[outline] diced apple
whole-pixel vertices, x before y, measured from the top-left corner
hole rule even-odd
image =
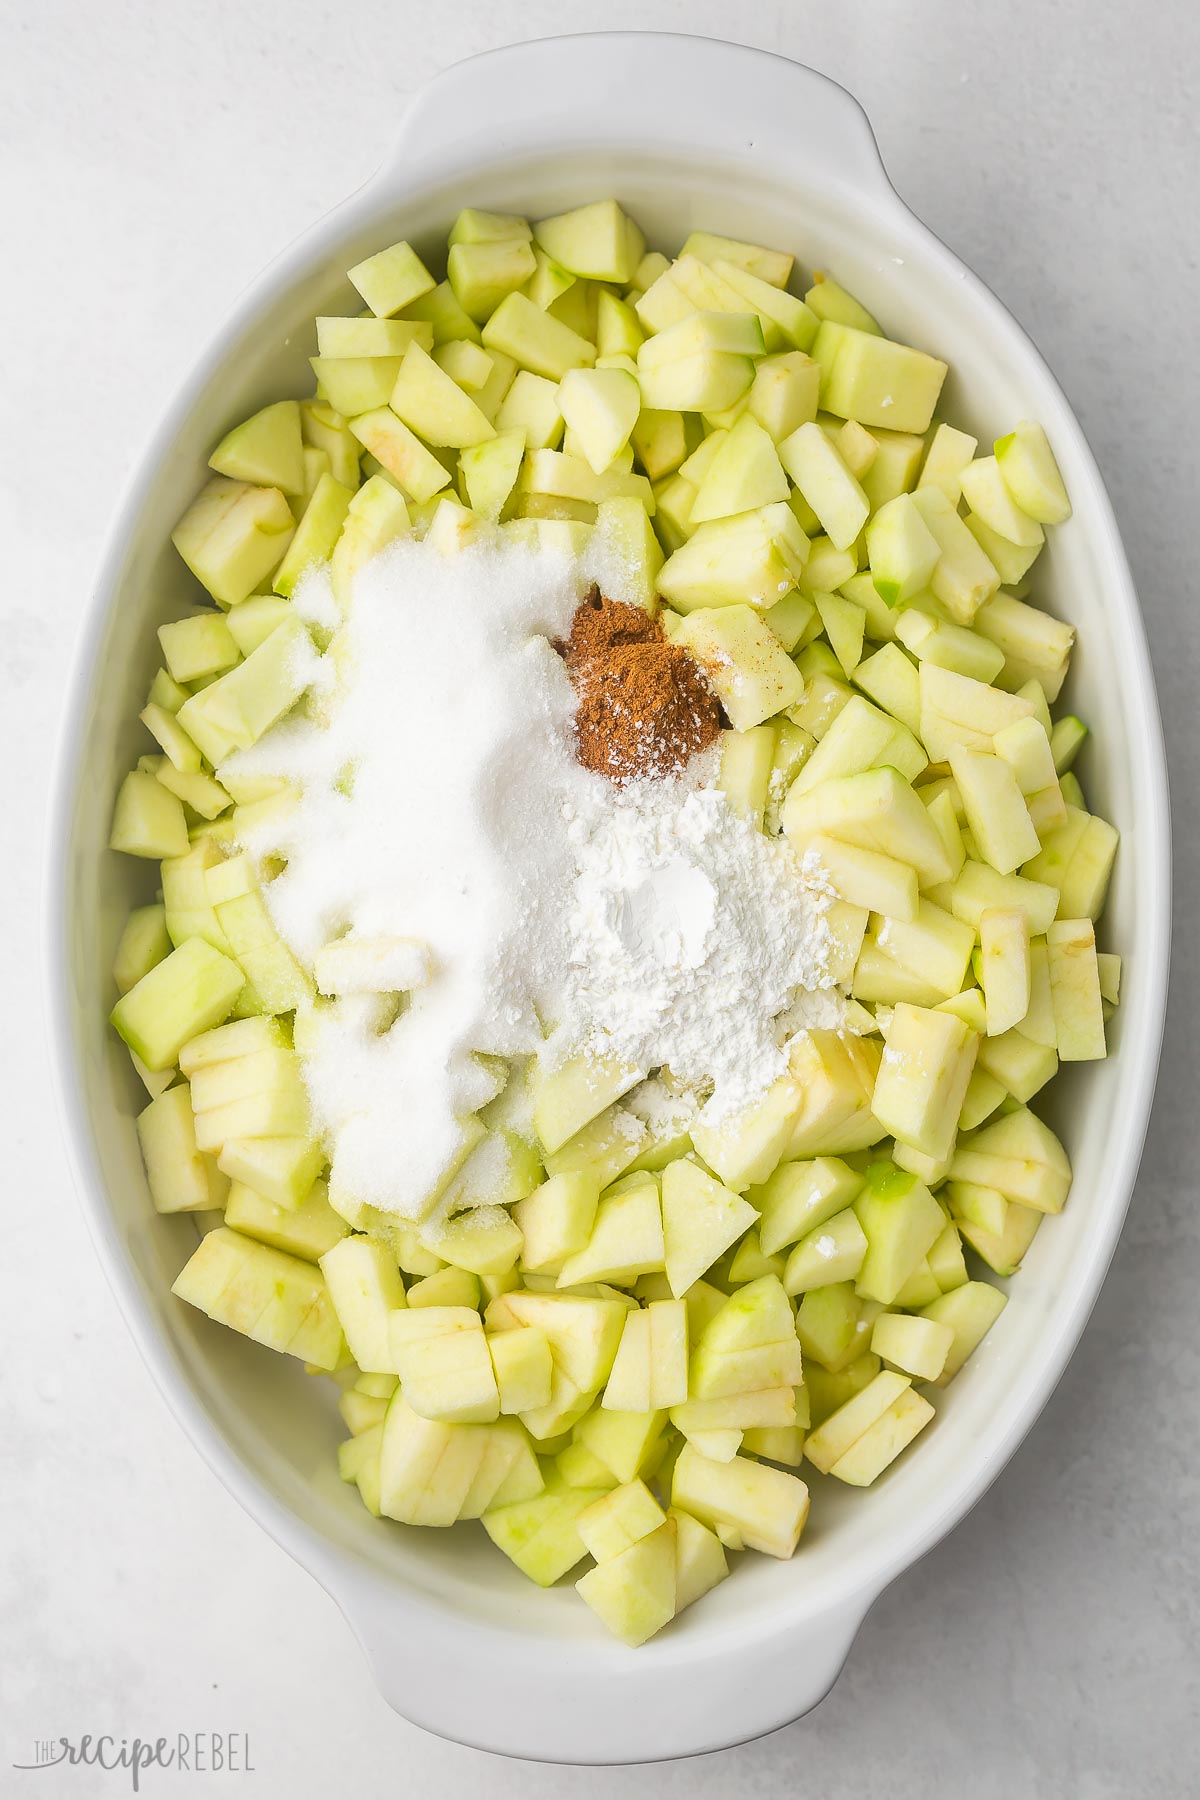
[[[867,1254],[856,1282],[856,1293],[889,1307],[944,1229],[945,1215],[926,1187],[914,1175],[880,1163],[869,1170],[867,1183],[853,1204],[868,1241]]]
[[[868,426],[884,426],[899,432],[922,433],[928,429],[947,371],[946,364],[920,351],[851,326],[839,325],[822,400],[827,411]],[[830,325],[825,323],[817,334],[816,347],[820,349],[822,337],[830,334]]]
[[[1106,1056],[1103,1004],[1094,927],[1091,918],[1055,920],[1046,933],[1049,977],[1057,1051],[1063,1061],[1095,1060]]]
[[[320,1270],[309,1263],[244,1237],[224,1226],[207,1234],[173,1284],[172,1292],[206,1313],[209,1317],[273,1349],[288,1352],[329,1371],[340,1364],[346,1345]]]
[[[751,1190],[749,1198],[760,1208],[760,1243],[769,1255],[810,1234],[847,1207],[863,1186],[864,1176],[837,1157],[822,1156],[812,1160],[783,1162],[764,1185]]]
[[[662,1174],[662,1210],[666,1274],[673,1295],[680,1298],[756,1220],[755,1209],[693,1162],[682,1159],[667,1165]],[[719,1168],[719,1161],[710,1165]]]
[[[1016,505],[1033,518],[1043,523],[1061,523],[1071,516],[1071,507],[1062,478],[1044,429],[1036,423],[1022,420],[1013,432],[997,440],[994,447],[996,460],[1002,477]]]
[[[712,1527],[720,1524],[735,1529],[749,1547],[786,1560],[794,1553],[808,1515],[809,1499],[807,1486],[795,1476],[739,1456],[725,1464],[711,1462],[687,1444],[676,1462],[672,1483],[672,1503]]]
[[[194,575],[220,605],[229,606],[243,601],[280,562],[296,527],[285,495],[277,488],[256,486],[217,475],[204,488],[172,532],[172,542]]]
[[[326,1252],[320,1263],[333,1305],[356,1362],[362,1370],[380,1373],[394,1372],[395,1366],[390,1346],[388,1322],[391,1313],[406,1306],[405,1288],[394,1257],[384,1246],[364,1237],[345,1237]]]

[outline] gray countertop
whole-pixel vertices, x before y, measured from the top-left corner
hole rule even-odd
[[[0,292],[4,354],[0,707],[6,809],[6,1028],[0,1036],[8,1149],[0,1301],[6,1352],[0,1364],[0,1792],[58,1797],[129,1791],[119,1774],[12,1772],[47,1735],[246,1731],[257,1772],[234,1789],[288,1797],[472,1790],[490,1800],[560,1796],[920,1796],[933,1800],[1184,1800],[1200,1791],[1200,1373],[1196,1321],[1200,1274],[1195,1046],[1200,615],[1197,593],[1197,199],[1200,163],[1193,85],[1200,65],[1200,15],[1188,0],[1136,7],[1121,0],[840,0],[825,8],[773,0],[738,9],[718,0],[535,0],[327,4],[320,0],[172,0],[152,10],[121,0],[11,0],[0,27],[0,177],[6,272]],[[1174,996],[1155,1117],[1132,1214],[1102,1299],[1066,1379],[1001,1481],[956,1533],[879,1600],[832,1695],[811,1718],[757,1744],[685,1765],[589,1772],[510,1764],[428,1738],[386,1710],[333,1603],[238,1510],[180,1435],[136,1357],[91,1253],[63,1163],[43,1051],[37,943],[45,786],[67,652],[119,487],[155,416],[236,293],[271,254],[369,173],[386,148],[403,96],[456,56],[524,36],[602,26],[678,28],[744,38],[814,63],[859,93],[899,190],[1029,327],[1075,403],[1108,479],[1143,600],[1168,731],[1176,809],[1178,907]],[[147,1778],[143,1792],[190,1791],[176,1775]]]

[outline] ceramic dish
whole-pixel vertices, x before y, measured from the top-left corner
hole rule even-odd
[[[69,705],[53,838],[52,978],[54,1023],[68,1136],[94,1237],[132,1331],[183,1426],[241,1504],[327,1588],[347,1615],[387,1699],[408,1718],[454,1740],[522,1757],[595,1764],[672,1757],[741,1742],[801,1715],[828,1691],[873,1600],[960,1519],[1002,1469],[1057,1383],[1095,1300],[1128,1204],[1149,1113],[1164,1010],[1169,908],[1167,791],[1159,720],[1138,607],[1108,500],[1077,421],[1034,347],[991,293],[912,215],[888,184],[866,117],[847,93],[813,71],[753,50],[683,36],[610,34],[535,42],[469,61],[435,80],[407,108],[392,156],[369,184],[297,242],[247,294],[165,417],[128,494],[99,577]],[[189,598],[189,579],[168,534],[204,476],[207,451],[229,425],[278,394],[306,392],[312,316],[357,308],[343,270],[401,235],[431,249],[463,204],[541,215],[615,193],[659,246],[674,248],[694,225],[793,249],[802,268],[828,267],[885,320],[893,336],[934,350],[952,365],[949,412],[983,438],[1022,415],[1046,424],[1075,507],[1039,562],[1036,599],[1078,626],[1082,645],[1068,690],[1074,709],[1099,728],[1082,767],[1085,784],[1122,833],[1107,929],[1127,957],[1113,1056],[1056,1082],[1052,1117],[1076,1168],[1071,1204],[1037,1239],[1002,1318],[943,1401],[936,1428],[870,1492],[823,1492],[798,1554],[788,1565],[756,1558],[677,1625],[635,1654],[607,1639],[571,1591],[536,1591],[470,1526],[435,1534],[374,1521],[336,1474],[334,1390],[174,1301],[169,1287],[196,1237],[187,1217],[156,1217],[148,1198],[132,1122],[141,1099],[124,1051],[106,1027],[111,956],[123,916],[151,876],[105,849],[114,791],[138,751],[136,715],[156,663],[155,627]]]

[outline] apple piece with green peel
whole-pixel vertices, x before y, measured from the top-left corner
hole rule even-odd
[[[710,1462],[688,1444],[677,1459],[672,1480],[672,1504],[697,1518],[702,1524],[729,1526],[743,1538],[747,1546],[784,1560],[793,1556],[809,1512],[808,1487],[797,1477],[739,1455],[726,1464]]]
[[[172,541],[185,563],[218,604],[232,606],[247,598],[281,561],[295,529],[295,521],[285,496],[278,488],[254,486],[217,475],[209,481],[173,530]]]
[[[270,1348],[292,1354],[329,1371],[339,1365],[346,1345],[320,1270],[313,1265],[245,1237],[225,1226],[206,1234],[173,1285],[172,1292],[215,1320]]]
[[[872,579],[877,593],[891,608],[912,599],[929,585],[941,555],[941,547],[930,531],[910,494],[902,493],[889,500],[875,512],[866,525],[866,545]]]
[[[945,1227],[945,1215],[926,1187],[914,1175],[883,1162],[870,1169],[866,1185],[853,1204],[868,1241],[868,1251],[856,1283],[856,1293],[889,1307]]]
[[[735,730],[750,729],[799,700],[804,690],[804,679],[754,606],[743,604],[702,607],[688,614],[675,635],[675,642],[683,645],[703,667]]]
[[[758,316],[763,333],[766,351],[775,354],[788,350],[808,352],[817,334],[819,319],[804,302],[787,292],[763,280],[752,270],[739,267],[731,261],[721,259],[714,264],[715,273],[732,289],[735,299],[734,310],[750,311]]]
[[[860,302],[825,272],[819,270],[814,272],[814,284],[805,297],[806,303],[819,319],[833,322],[882,337],[882,330],[874,318]]]
[[[994,452],[1000,474],[1014,502],[1025,514],[1041,523],[1060,524],[1071,516],[1071,505],[1044,428],[1034,422],[1021,421],[1014,431],[995,441]]]
[[[334,1307],[356,1362],[363,1371],[381,1373],[396,1372],[389,1339],[389,1315],[407,1305],[403,1281],[393,1255],[382,1244],[364,1237],[343,1237],[323,1255],[320,1264]]]
[[[962,472],[960,482],[961,495],[974,515],[1000,538],[1023,549],[1039,551],[1046,539],[1042,525],[1016,503],[1004,481],[998,459],[992,456],[975,459]]]
[[[387,318],[397,313],[434,287],[434,278],[409,244],[401,241],[353,266],[347,276],[376,317]]]
[[[280,490],[286,494],[302,493],[304,485],[303,450],[298,402],[285,400],[268,405],[226,434],[209,458],[209,465],[216,473],[237,481]]]

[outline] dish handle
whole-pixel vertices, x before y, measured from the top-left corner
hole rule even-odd
[[[396,141],[377,178],[385,184],[412,183],[524,154],[562,155],[565,150],[659,140],[667,153],[711,148],[714,136],[768,167],[802,160],[823,181],[892,193],[869,121],[854,96],[820,72],[775,54],[723,41],[674,33],[604,32],[541,39],[491,50],[450,67],[417,92],[407,106]]]
[[[328,1582],[358,1639],[383,1698],[404,1718],[438,1735],[516,1758],[581,1765],[624,1764],[671,1759],[721,1749],[750,1740],[797,1720],[821,1702],[837,1680],[875,1592],[859,1593],[760,1634],[738,1626],[689,1638],[690,1618],[637,1653],[605,1638],[599,1628],[566,1639],[491,1628],[433,1606],[398,1605],[377,1583],[346,1578]],[[523,1603],[515,1604],[514,1623],[527,1614]]]

